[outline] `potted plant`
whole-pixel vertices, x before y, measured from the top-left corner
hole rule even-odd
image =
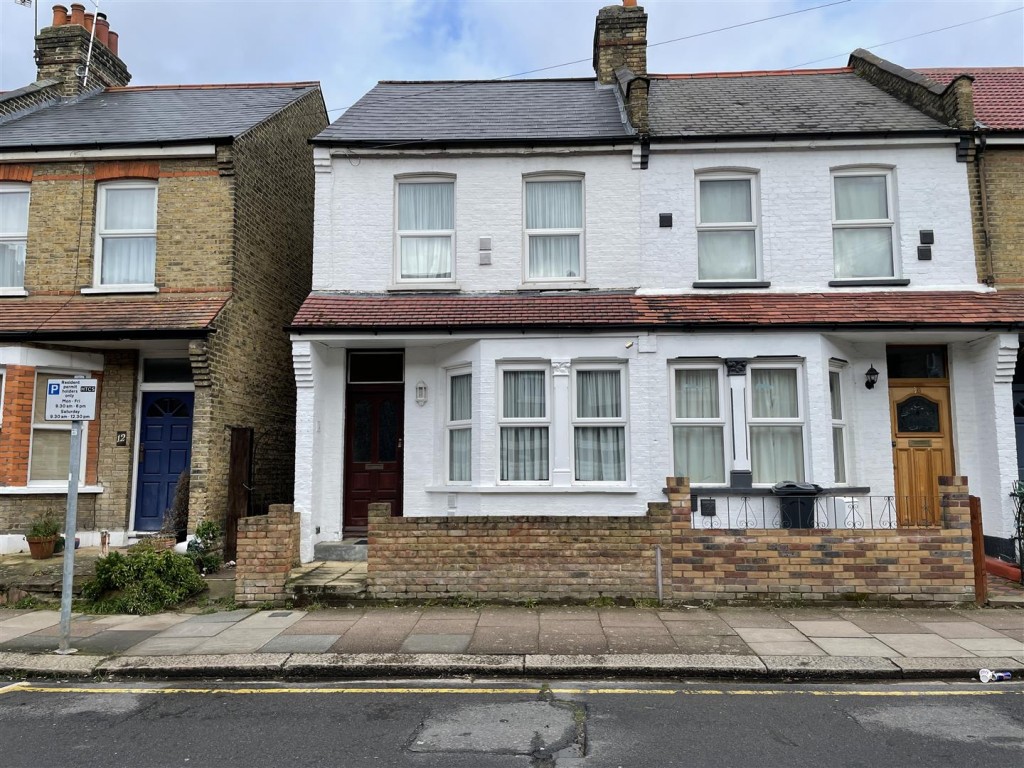
[[[61,531],[61,525],[51,512],[47,511],[35,519],[26,536],[32,559],[40,560],[52,557],[54,553],[54,548]]]

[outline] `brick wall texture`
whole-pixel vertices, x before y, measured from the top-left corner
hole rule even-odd
[[[691,527],[690,489],[686,478],[667,478],[668,502],[651,503],[645,517],[391,517],[388,505],[370,505],[368,591],[375,598],[412,599],[464,596],[490,600],[629,599],[656,597],[655,547],[661,547],[663,595],[670,601],[783,599],[960,602],[974,600],[969,504],[966,477],[941,478],[943,526],[892,530],[696,530]]]
[[[290,570],[299,564],[299,517],[291,505],[270,505],[268,514],[243,518],[238,523],[237,551],[235,577],[235,601],[242,604],[274,603],[286,600],[289,596],[285,590],[285,584]]]
[[[975,165],[971,180],[971,198],[976,252],[978,256],[979,279],[992,282],[995,287],[1003,289],[1024,290],[1024,200],[1021,193],[1024,188],[1024,149],[989,145],[983,150],[984,180],[988,220],[989,242],[987,251],[984,235],[981,194],[981,175]]]

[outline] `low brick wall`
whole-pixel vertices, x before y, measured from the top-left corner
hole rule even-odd
[[[235,581],[235,601],[241,604],[252,604],[280,602],[289,598],[284,587],[290,570],[299,564],[299,516],[290,505],[271,505],[267,515],[242,518],[238,521]]]
[[[489,600],[626,598],[656,597],[655,547],[660,545],[665,555],[671,545],[669,504],[654,504],[647,516],[616,517],[492,516],[462,517],[390,517],[390,504],[374,504],[369,506],[368,593],[373,597],[387,599],[469,596]]]
[[[974,600],[969,501],[966,477],[940,478],[943,526],[886,530],[804,530],[790,529],[693,530],[690,489],[686,478],[667,478],[667,502],[649,504],[645,517],[391,517],[389,504],[369,506],[368,594],[383,599],[421,599],[461,596],[492,600],[569,600],[651,598],[656,596],[655,548],[661,546],[663,597],[672,601],[788,599],[823,601],[859,600],[951,603]]]

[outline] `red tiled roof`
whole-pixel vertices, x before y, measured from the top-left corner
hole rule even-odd
[[[449,295],[365,295],[314,293],[307,298],[292,324],[295,330],[413,331],[487,329],[653,327],[717,328],[761,326],[772,327],[1001,327],[1024,327],[1024,294],[1005,294],[964,292],[852,293],[792,294],[635,295],[630,293],[612,293]]]
[[[983,67],[981,68],[927,68],[915,70],[941,85],[947,85],[957,77],[963,75],[973,76],[974,103],[976,119],[993,130],[1024,130],[1024,67]]]
[[[175,332],[190,333],[208,330],[229,297],[227,293],[202,293],[135,296],[115,295],[97,296],[0,298],[0,337],[27,337],[38,335],[54,338],[63,335],[80,338],[93,334],[106,337],[118,336],[131,337],[165,335]]]

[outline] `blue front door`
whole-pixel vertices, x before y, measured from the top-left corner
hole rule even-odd
[[[194,393],[143,393],[138,464],[135,527],[137,531],[155,531],[160,529],[166,511],[171,504],[179,477],[190,465]]]

